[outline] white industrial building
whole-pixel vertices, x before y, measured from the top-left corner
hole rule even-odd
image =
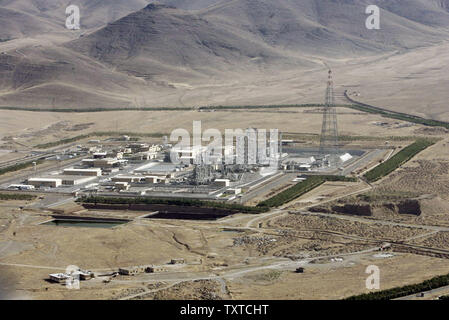
[[[115,182],[115,184],[114,185],[117,190],[128,190],[130,188],[130,184],[129,186],[128,182]]]
[[[340,156],[340,160],[343,162],[345,162],[353,158],[349,153],[345,153],[344,155]]]
[[[161,176],[146,176],[145,178],[145,182],[147,183],[154,184],[165,183],[165,184],[169,183],[169,179],[167,177]]]
[[[240,194],[242,193],[242,189],[240,188],[229,188],[231,189],[227,189],[225,192],[225,194],[236,195]]]
[[[33,190],[36,188],[32,185],[15,184],[13,184],[8,186],[8,189],[19,190]]]
[[[122,182],[133,183],[140,182],[146,178],[142,176],[129,176],[119,175],[114,177],[111,180],[114,182]]]
[[[45,187],[56,188],[61,186],[62,184],[62,179],[58,178],[29,178],[27,183],[30,185],[32,185],[35,187]]]
[[[62,181],[62,185],[65,185],[72,186],[86,183],[96,179],[96,177],[92,176],[73,176],[63,175],[59,175],[58,178],[60,178]]]
[[[72,168],[68,169],[64,169],[63,172],[64,175],[69,175],[88,176],[97,176],[97,177],[102,175],[102,171],[101,168],[80,169],[79,169]]]
[[[216,179],[214,182],[215,185],[222,187],[229,187],[230,185],[230,180],[228,179]]]
[[[316,162],[316,161],[315,157],[311,156],[312,157],[290,157],[289,160],[290,161],[300,164],[308,164],[310,165]]]

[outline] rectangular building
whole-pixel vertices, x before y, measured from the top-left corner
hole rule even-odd
[[[59,175],[58,178],[60,178],[62,180],[62,184],[65,185],[72,186],[81,184],[86,183],[95,179],[95,177],[91,176],[71,176]]]
[[[111,180],[114,182],[122,182],[133,183],[140,182],[146,178],[142,176],[123,176],[119,175],[114,177]]]
[[[222,187],[229,187],[230,185],[230,180],[228,179],[216,179],[214,182],[215,185]]]
[[[63,172],[64,175],[69,175],[88,176],[97,176],[97,177],[102,175],[102,170],[99,168],[83,169],[79,169],[71,168],[69,169],[64,169]]]
[[[29,179],[28,180],[28,184],[33,186],[36,187],[45,187],[56,188],[61,186],[62,184],[62,179],[56,178],[31,178]]]

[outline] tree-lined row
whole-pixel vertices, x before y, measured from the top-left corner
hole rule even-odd
[[[438,288],[449,285],[449,274],[445,274],[447,275],[438,276],[420,283],[416,284],[379,291],[364,294],[350,297],[344,300],[389,300],[410,295]]]
[[[36,198],[36,196],[28,194],[0,194],[0,200],[23,200],[27,201],[32,200]]]
[[[327,181],[339,181],[356,182],[357,180],[356,178],[340,176],[320,175],[322,176],[310,176],[304,181],[302,181],[291,187],[258,204],[257,207],[277,207],[291,201],[312,190]]]
[[[200,207],[207,208],[215,208],[232,210],[244,213],[260,213],[268,211],[268,208],[262,207],[253,207],[230,203],[208,201],[204,201],[195,199],[164,199],[160,198],[138,197],[101,197],[92,196],[88,197],[80,197],[77,201],[82,203],[99,204],[123,204],[127,205],[142,204],[151,204],[168,205]]]
[[[373,182],[378,180],[394,171],[400,166],[411,159],[417,154],[435,143],[435,140],[427,139],[418,139],[412,144],[406,147],[389,159],[367,172],[364,176],[369,182]]]
[[[417,116],[399,112],[397,112],[374,106],[359,102],[352,99],[347,95],[347,92],[345,92],[345,95],[348,100],[353,103],[350,107],[357,110],[369,113],[381,115],[385,117],[409,122],[428,126],[432,126],[443,127],[449,129],[449,122],[440,121],[431,119],[427,119]]]
[[[31,161],[18,164],[10,166],[0,169],[0,175],[7,174],[5,173],[13,172],[28,168],[33,166],[34,164],[34,162],[36,162],[36,164],[40,164],[44,161],[42,160],[36,160],[38,161]]]
[[[71,143],[85,139],[94,137],[113,136],[122,136],[127,135],[131,137],[145,137],[160,138],[168,134],[160,133],[144,133],[126,132],[108,131],[103,132],[93,132],[88,134],[80,135],[71,138],[63,139],[56,141],[43,144],[36,145],[35,147],[41,149],[46,149],[62,145]]]

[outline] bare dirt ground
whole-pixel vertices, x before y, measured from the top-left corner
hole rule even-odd
[[[312,268],[306,268],[305,274],[297,274],[291,271],[283,272],[276,281],[269,282],[265,281],[259,281],[247,277],[229,283],[229,288],[235,299],[251,299],[256,296],[260,299],[340,299],[351,295],[353,291],[364,293],[369,291],[365,288],[366,275],[365,270],[368,265],[373,264],[379,266],[381,274],[381,289],[386,289],[408,283],[416,283],[432,277],[433,272],[444,274],[449,272],[449,266],[445,260],[413,255],[403,255],[384,259],[376,259],[371,256],[355,261],[349,261],[354,264],[343,263],[338,268],[334,265]]]
[[[284,299],[329,298],[335,299],[364,292],[365,268],[370,264],[379,264],[385,277],[382,281],[383,288],[413,283],[437,275],[448,272],[446,260],[419,255],[397,253],[387,258],[374,258],[376,248],[385,240],[404,241],[447,250],[447,231],[422,228],[418,226],[447,225],[447,199],[446,180],[449,173],[445,163],[447,156],[447,132],[437,131],[436,136],[445,139],[420,154],[391,175],[372,186],[362,182],[353,183],[329,182],[278,209],[259,215],[240,214],[217,221],[199,221],[151,220],[138,218],[145,213],[104,211],[77,212],[80,208],[72,204],[66,204],[61,208],[70,213],[134,219],[129,223],[109,229],[48,226],[39,224],[50,219],[51,212],[31,208],[32,203],[11,201],[0,202],[0,267],[13,281],[12,289],[16,295],[37,299],[115,299],[234,298],[265,298]],[[11,122],[9,129],[2,128],[2,135],[18,135],[29,127],[35,133],[50,127],[53,134],[34,137],[28,132],[20,140],[33,144],[70,136],[69,128],[76,128],[81,134],[93,130],[104,131],[129,130],[129,126],[140,132],[164,132],[176,127],[191,128],[192,120],[203,120],[204,129],[216,126],[218,129],[255,126],[268,128],[279,126],[289,133],[319,133],[321,114],[305,113],[293,118],[289,113],[276,114],[248,111],[226,112],[116,112],[84,114],[40,113],[5,111]],[[346,216],[311,216],[299,214],[313,206],[336,202],[343,205],[367,194],[376,201],[390,201],[393,194],[404,200],[419,195],[426,195],[420,200],[422,215],[376,215],[360,220],[348,220]],[[429,134],[435,138],[434,130],[430,133],[421,126],[392,126],[385,128],[374,123],[384,119],[374,115],[354,114],[350,112],[339,116],[343,134],[375,137],[368,141],[351,141],[348,145],[368,144],[372,148],[386,143],[406,145],[411,138],[396,141],[390,138]],[[162,265],[166,272],[128,277],[107,278],[101,277],[81,283],[81,290],[68,290],[65,286],[46,282],[49,273],[64,271],[69,264],[102,273],[122,267],[147,264]],[[167,264],[172,258],[185,257],[187,264],[174,267]],[[303,274],[292,273],[302,263],[307,271]],[[402,221],[408,225],[379,223]],[[33,122],[33,117],[40,117],[44,123]]]
[[[327,204],[328,209],[334,205],[355,204],[369,204],[373,209],[373,218],[385,220],[418,224],[448,226],[449,222],[447,213],[449,209],[447,201],[449,197],[448,182],[449,184],[449,163],[447,159],[449,155],[447,147],[448,139],[443,136],[441,141],[420,153],[410,161],[403,165],[397,170],[381,180],[372,185],[372,189],[367,193],[342,199]],[[391,209],[391,204],[397,204],[403,201],[411,199],[416,202],[417,206],[416,210],[410,210],[409,214],[398,214],[398,212]]]
[[[207,112],[187,111],[119,111],[88,113],[61,113],[0,110],[0,140],[4,139],[7,144],[13,138],[18,142],[31,146],[54,141],[96,131],[103,131],[149,133],[164,133],[169,135],[174,129],[181,128],[192,131],[192,121],[201,121],[203,130],[215,128],[223,132],[227,129],[255,127],[270,129],[278,129],[288,133],[310,133],[319,134],[321,129],[322,113],[305,113],[309,108],[290,108],[286,111],[297,111],[297,114],[279,112],[275,113],[269,113],[262,111],[248,111],[243,110]],[[397,125],[385,128],[375,124],[386,120],[381,116],[370,114],[347,112],[352,110],[341,107],[339,118],[340,135],[360,135],[376,137],[407,136],[413,136],[417,134],[415,130],[423,126],[416,125],[408,127],[401,127]],[[407,124],[401,121],[393,121],[398,124]],[[24,149],[16,144],[13,148]],[[70,130],[77,128],[76,132]]]

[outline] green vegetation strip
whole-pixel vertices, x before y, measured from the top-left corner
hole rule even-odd
[[[262,207],[253,207],[236,204],[198,200],[194,199],[167,199],[143,197],[132,198],[130,197],[96,197],[92,196],[90,197],[83,197],[78,199],[77,201],[82,203],[99,204],[126,204],[130,205],[135,204],[155,204],[168,205],[187,206],[209,208],[215,208],[233,210],[244,213],[260,213],[267,212],[270,208]]]
[[[14,165],[0,169],[0,175],[7,174],[5,173],[13,172],[28,168],[33,166],[33,162],[36,162],[37,165],[43,163],[43,160],[39,160],[35,161],[31,161],[19,164]]]
[[[256,207],[266,207],[270,208],[279,206],[289,202],[314,189],[327,181],[339,181],[356,182],[357,180],[356,178],[340,176],[332,176],[323,175],[319,176],[310,176],[304,181],[300,182],[293,186],[266,200],[259,203]]]
[[[35,148],[44,149],[52,148],[57,146],[72,143],[81,140],[94,137],[113,136],[120,136],[127,135],[133,137],[147,137],[160,138],[168,134],[158,133],[146,133],[124,132],[118,132],[110,131],[112,132],[105,131],[107,132],[93,132],[88,134],[80,135],[71,138],[63,139],[56,141],[43,144],[39,144],[35,146]]]
[[[127,107],[119,108],[85,108],[81,109],[69,108],[44,108],[22,107],[10,107],[4,106],[0,108],[0,110],[24,111],[37,112],[44,112],[67,113],[90,113],[103,112],[126,111],[191,111],[195,108],[187,107],[150,107],[138,108],[134,107],[126,108]]]
[[[403,149],[395,155],[386,161],[367,172],[364,176],[369,182],[374,182],[389,174],[395,170],[400,166],[411,159],[417,154],[432,145],[436,142],[436,140],[430,139],[419,139]]]
[[[293,104],[291,105],[257,105],[235,106],[214,106],[192,107],[146,107],[140,108],[134,107],[112,108],[85,108],[81,109],[69,108],[44,108],[22,107],[15,107],[1,106],[0,110],[27,111],[34,112],[78,113],[90,113],[103,112],[126,111],[175,111],[173,112],[181,111],[210,110],[225,110],[248,109],[267,109],[290,108],[313,107],[325,106],[322,104]],[[336,106],[348,107],[349,105],[344,104]]]
[[[449,274],[438,276],[433,278],[429,280],[424,281],[418,284],[409,285],[370,293],[354,296],[344,299],[347,300],[389,300],[410,295],[422,292],[427,291],[449,285]]]
[[[0,194],[0,200],[32,200],[36,198],[36,196],[27,194]]]
[[[242,110],[249,109],[247,110],[260,109],[270,109],[299,108],[322,107],[326,106],[323,104],[318,104],[314,103],[316,104],[301,104],[279,105],[254,105],[232,106],[210,106],[200,107],[198,110],[206,111],[211,110],[239,110],[244,109]],[[351,105],[345,104],[340,104],[335,106],[339,107],[351,107]]]
[[[418,124],[435,127],[443,127],[449,130],[449,123],[447,122],[430,119],[426,119],[421,117],[404,113],[392,111],[386,109],[373,106],[353,100],[347,94],[345,91],[345,97],[353,104],[349,106],[350,108],[361,111],[369,113],[378,114],[388,118],[405,121]]]

